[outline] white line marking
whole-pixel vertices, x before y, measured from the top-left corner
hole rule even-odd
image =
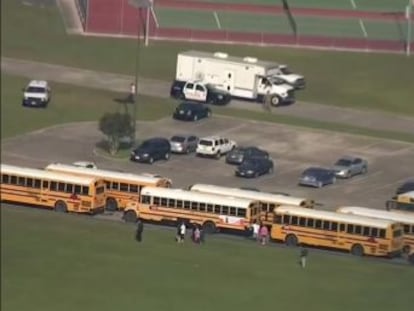
[[[361,18],[360,20],[359,18],[359,23],[363,33],[364,37],[367,38],[368,36],[364,23]]]
[[[355,9],[357,8],[356,4],[354,0],[350,0],[351,4],[354,10]]]
[[[221,25],[218,15],[216,11],[214,11],[213,14],[217,24],[218,29],[221,29]]]

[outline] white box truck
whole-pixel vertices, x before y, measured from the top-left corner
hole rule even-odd
[[[261,61],[252,57],[234,57],[227,54],[219,52],[213,53],[197,51],[192,50],[179,53],[177,57],[176,74],[175,80],[171,89],[171,96],[184,98],[183,93],[186,83],[191,82],[192,83],[196,82],[214,86],[216,89],[227,92],[233,97],[250,100],[263,101],[263,97],[267,94],[270,96],[272,105],[276,106],[280,104],[295,102],[294,89],[303,88],[305,84],[305,80],[302,76],[293,74],[289,72],[287,66],[278,64],[274,62]]]

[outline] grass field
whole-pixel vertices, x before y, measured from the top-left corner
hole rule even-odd
[[[1,234],[2,250],[1,259],[2,277],[1,308],[8,311],[37,310],[81,311],[86,310],[144,310],[148,311],[171,310],[185,311],[190,310],[256,310],[265,309],[358,311],[375,310],[408,311],[411,306],[411,285],[414,278],[414,268],[407,266],[399,266],[346,256],[336,256],[310,251],[308,269],[302,270],[298,265],[298,250],[272,247],[262,247],[248,241],[208,237],[206,244],[200,247],[189,243],[178,245],[174,242],[174,230],[162,230],[153,227],[144,229],[144,243],[139,245],[133,240],[134,228],[124,224],[93,219],[86,216],[59,215],[53,212],[3,206],[1,208]]]
[[[394,12],[399,11],[403,11],[408,2],[407,0],[354,0],[354,3],[357,9],[361,10],[382,11],[389,11]],[[353,9],[354,7],[351,0],[311,0],[313,1],[305,0],[289,0],[288,2],[291,8],[300,7],[324,8],[335,9]],[[251,4],[253,2],[250,0],[202,0],[207,2],[224,3],[247,3]],[[282,5],[282,0],[255,0],[254,3],[258,4],[273,5]]]
[[[263,33],[292,34],[293,32],[286,15],[259,14],[253,15],[247,13],[243,13],[223,11],[211,11],[188,9],[189,10],[165,8],[156,8],[156,14],[160,27],[183,28],[206,30],[239,31],[257,33]],[[295,20],[297,24],[299,35],[310,35],[343,38],[364,38],[365,34],[360,25],[360,19],[338,19],[326,17],[300,16],[296,16]],[[372,40],[390,40],[403,42],[406,38],[407,29],[405,22],[397,21],[376,21],[363,19],[367,37]]]
[[[28,79],[7,75],[2,75],[1,84],[1,138],[6,138],[59,124],[86,121],[97,121],[105,112],[118,111],[125,111],[125,107],[129,108],[115,100],[125,97],[125,94],[80,87],[52,82],[52,100],[47,109],[26,108],[21,106],[21,88],[27,83]],[[214,114],[240,118],[249,120],[253,119],[304,127],[364,135],[374,137],[386,138],[410,142],[414,142],[414,135],[403,133],[372,130],[350,126],[345,124],[338,124],[327,122],[322,122],[293,117],[270,114],[263,112],[255,112],[238,109],[213,107]],[[137,114],[138,120],[154,120],[171,116],[172,112],[176,105],[176,100],[143,96],[139,96]]]
[[[242,56],[248,55],[289,64],[296,71],[303,73],[308,81],[308,89],[298,95],[298,99],[331,105],[380,110],[407,115],[414,116],[414,107],[412,103],[412,91],[414,64],[414,59],[399,55],[367,54],[328,52],[278,48],[262,48],[235,46],[212,45],[189,43],[173,43],[151,42],[150,47],[141,50],[141,75],[148,77],[166,80],[172,80],[174,76],[176,56],[177,52],[189,49],[212,51],[221,50],[230,54]],[[30,59],[84,68],[127,74],[133,74],[136,46],[134,40],[83,37],[65,35],[61,19],[56,8],[44,8],[23,6],[20,2],[11,0],[2,0],[1,52],[3,56]]]

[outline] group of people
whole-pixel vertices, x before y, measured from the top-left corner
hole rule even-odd
[[[251,226],[251,231],[253,239],[259,242],[263,245],[265,245],[268,243],[269,239],[269,230],[267,226],[260,223],[260,224],[255,221]]]
[[[192,230],[191,239],[194,243],[199,244],[204,243],[205,241],[205,237],[203,228],[197,224],[194,224]],[[177,230],[177,234],[176,239],[177,243],[184,243],[187,228],[186,223],[182,222],[178,225]]]

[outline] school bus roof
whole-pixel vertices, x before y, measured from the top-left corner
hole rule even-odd
[[[156,177],[148,175],[143,175],[112,171],[108,170],[96,169],[85,168],[72,165],[57,163],[53,163],[48,165],[45,169],[49,171],[53,171],[71,174],[74,174],[88,176],[92,176],[104,179],[108,179],[128,182],[131,183],[140,183],[157,185],[161,181],[167,181],[168,179],[160,177]]]
[[[186,201],[192,201],[209,204],[214,204],[242,208],[247,208],[253,203],[258,201],[241,198],[203,193],[192,191],[180,189],[167,188],[151,187],[144,187],[141,192],[142,196],[148,195],[153,196]]]
[[[346,206],[337,208],[337,212],[341,213],[357,215],[382,219],[386,219],[405,224],[414,224],[414,214],[412,215],[408,213],[395,212],[395,211],[380,210],[363,207],[349,206]]]
[[[276,214],[280,213],[294,216],[303,217],[307,217],[316,218],[321,220],[334,221],[341,223],[347,223],[364,226],[369,226],[379,228],[386,228],[391,225],[396,223],[394,221],[363,216],[352,215],[348,214],[338,213],[330,211],[326,211],[310,209],[300,207],[290,206],[279,206],[274,209]]]
[[[274,202],[278,204],[300,206],[304,206],[308,202],[306,199],[302,198],[293,197],[285,195],[262,192],[249,190],[245,190],[237,188],[225,187],[213,185],[205,184],[195,184],[190,187],[190,191],[197,191],[205,193],[209,193],[213,194],[230,196],[249,199],[264,202]]]
[[[57,181],[76,184],[83,185],[89,185],[97,180],[97,178],[91,177],[84,177],[54,172],[38,169],[23,167],[14,166],[5,164],[1,164],[1,173],[4,174],[14,175],[36,179]]]

